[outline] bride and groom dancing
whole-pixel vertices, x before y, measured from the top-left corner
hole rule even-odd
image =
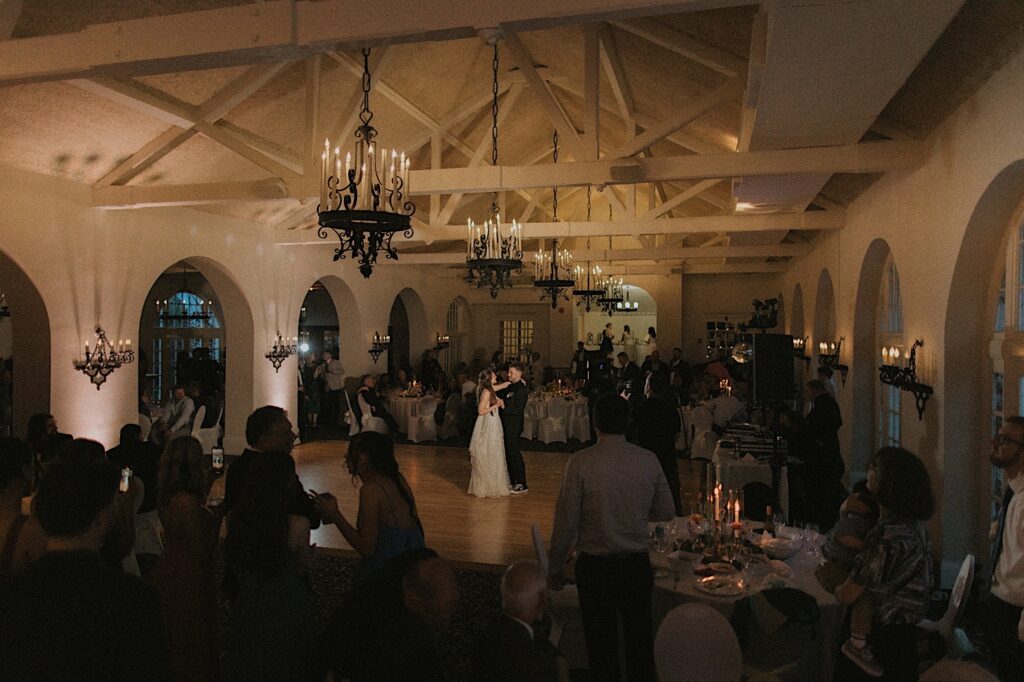
[[[522,379],[524,370],[517,362],[509,366],[507,382],[498,383],[495,373],[488,369],[479,374],[477,392],[477,417],[470,443],[471,475],[468,494],[480,497],[494,497],[527,493],[525,465],[519,447],[520,435],[523,428],[523,417],[528,397],[527,385]]]

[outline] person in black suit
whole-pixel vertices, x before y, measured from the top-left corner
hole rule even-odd
[[[620,394],[626,394],[631,408],[640,402],[643,396],[643,387],[641,383],[642,374],[640,368],[630,358],[625,352],[620,352],[617,357],[620,366],[617,377],[617,389]]]
[[[256,410],[249,416],[246,426],[246,439],[249,446],[238,459],[229,465],[226,472],[223,508],[225,514],[229,513],[243,494],[253,457],[262,452],[275,452],[290,456],[296,435],[284,409],[274,406],[264,406]],[[321,519],[300,481],[298,480],[290,507],[289,513],[305,517],[309,520],[311,530],[319,527]]]
[[[666,374],[655,372],[648,377],[645,388],[645,400],[633,409],[632,417],[627,432],[629,441],[655,453],[668,482],[677,516],[684,516],[681,502],[678,466],[675,449],[676,437],[680,431],[680,415],[673,400],[669,397],[670,386]]]
[[[813,405],[806,418],[806,434],[809,446],[804,467],[807,479],[816,482],[807,492],[808,507],[817,515],[816,520],[823,532],[833,526],[838,518],[838,510],[847,493],[841,481],[846,468],[841,457],[838,430],[843,425],[839,406],[820,381],[813,380],[806,383],[806,395]]]
[[[652,373],[666,373],[668,370],[668,366],[665,362],[661,361],[659,351],[655,350],[651,354],[644,362],[641,368],[641,375],[646,376]]]
[[[501,582],[502,611],[487,627],[478,641],[474,655],[474,679],[496,682],[554,682],[559,679],[558,664],[558,652],[538,625],[544,615],[546,596],[546,577],[539,563],[533,560],[521,560],[510,565],[503,575]]]
[[[159,489],[158,473],[161,451],[159,447],[142,439],[142,431],[138,424],[130,423],[123,426],[120,431],[119,445],[107,451],[107,459],[122,468],[127,467],[132,469],[133,475],[142,481],[144,485],[143,502],[136,512],[142,514],[156,509]]]
[[[523,380],[524,369],[520,363],[511,363],[508,369],[508,382],[494,386],[497,395],[505,404],[500,413],[504,437],[505,454],[512,494],[520,494],[528,492],[525,464],[520,451],[520,438],[523,428],[524,414],[528,399],[528,388]]]

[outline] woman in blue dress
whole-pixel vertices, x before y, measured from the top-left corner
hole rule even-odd
[[[410,550],[424,547],[424,536],[411,489],[400,471],[394,456],[393,442],[390,436],[374,432],[362,432],[351,439],[346,457],[346,465],[353,478],[361,484],[359,490],[359,508],[355,526],[351,524],[340,511],[336,498],[328,493],[317,495],[315,504],[325,523],[334,524],[353,548],[364,557],[358,571],[360,577],[364,577],[378,567],[387,559]]]

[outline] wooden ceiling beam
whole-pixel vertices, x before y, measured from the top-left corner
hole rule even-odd
[[[627,132],[627,138],[631,138],[635,133],[636,120],[635,122],[636,108],[631,89],[612,33],[608,25],[603,24],[599,33],[601,53],[601,60],[614,97],[619,109],[620,116],[626,124]]]
[[[125,107],[169,124],[184,128],[188,128],[198,120],[198,108],[187,103],[136,82],[99,77],[92,79],[77,79],[68,81],[68,84],[100,96]]]
[[[642,219],[649,220],[658,218],[684,203],[710,189],[723,181],[722,179],[706,179],[698,182],[686,189],[680,192],[670,199],[652,208],[642,215]]]
[[[584,126],[585,160],[595,160],[600,156],[600,72],[601,68],[600,55],[599,24],[589,24],[584,27]]]
[[[730,77],[738,76],[746,70],[747,65],[746,60],[676,30],[654,18],[634,18],[636,19],[612,20],[611,24],[623,30],[638,36],[650,42]]]

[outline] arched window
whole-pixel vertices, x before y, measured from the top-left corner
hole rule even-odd
[[[903,323],[899,276],[894,259],[890,253],[884,268],[879,299],[879,308],[877,316],[877,337],[880,341],[875,347],[892,346],[899,348],[901,353],[908,352],[902,341]],[[901,436],[901,389],[887,384],[879,384],[879,418],[877,424],[877,442],[879,447],[900,446]]]
[[[221,324],[213,310],[212,302],[204,300],[194,293],[182,290],[167,298],[165,312],[157,317],[157,328],[220,328]]]

